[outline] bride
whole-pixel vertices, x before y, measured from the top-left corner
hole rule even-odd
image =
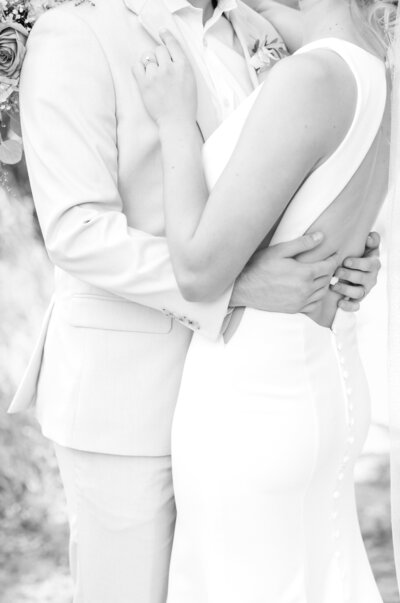
[[[213,343],[195,335],[188,354],[172,434],[173,475],[178,515],[171,565],[168,603],[382,603],[368,562],[357,519],[353,475],[354,464],[362,448],[369,425],[369,395],[357,345],[355,317],[337,309],[341,283],[330,288],[302,314],[271,313],[248,309],[232,318],[230,335]],[[262,85],[230,116],[202,147],[196,123],[196,91],[192,71],[183,51],[170,32],[161,32],[163,43],[135,72],[147,109],[158,125],[162,149],[167,234],[176,277],[183,294],[190,300],[214,299],[233,281],[260,246],[278,243],[311,231],[323,231],[323,245],[301,257],[305,263],[337,253],[339,266],[347,256],[361,254],[364,242],[386,196],[388,176],[388,82],[384,60],[398,2],[375,0],[300,0],[304,31],[304,46],[291,57],[278,62]],[[346,269],[340,268],[340,280],[348,279]]]

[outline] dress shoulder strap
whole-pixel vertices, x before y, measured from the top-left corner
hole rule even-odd
[[[385,64],[379,58],[356,45],[337,38],[320,39],[301,48],[296,54],[301,54],[317,50],[331,50],[340,56],[348,65],[354,76],[357,88],[357,103],[352,123],[344,139],[331,156],[309,176],[290,203],[273,238],[273,243],[283,242],[302,235],[341,193],[358,170],[369,151],[380,129],[386,105],[387,89]]]

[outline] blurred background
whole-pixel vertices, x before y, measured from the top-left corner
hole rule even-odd
[[[8,416],[5,412],[25,367],[52,291],[52,271],[44,250],[29,191],[23,164],[8,174],[8,189],[0,190],[0,463],[0,603],[70,603],[71,589],[67,564],[68,532],[63,494],[51,445],[42,437],[32,414]],[[360,521],[369,556],[385,603],[399,603],[396,587],[390,526],[387,409],[385,382],[386,356],[385,272],[383,268],[378,286],[364,303],[360,315],[360,341],[373,398],[373,423],[364,453],[357,466],[357,493]],[[380,216],[376,229],[384,235],[384,216]]]

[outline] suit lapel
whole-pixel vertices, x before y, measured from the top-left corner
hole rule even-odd
[[[240,14],[234,10],[229,15],[229,19],[241,46],[245,57],[250,79],[255,89],[259,84],[259,82],[255,70],[252,66],[250,62],[251,58],[248,45],[249,43],[247,36],[243,33],[249,34],[246,29],[246,22],[242,19]]]
[[[179,35],[172,16],[162,0],[124,0],[126,7],[137,15],[141,24],[157,43],[161,43],[159,36],[160,29],[165,28],[170,30],[175,35]]]
[[[190,48],[183,39],[170,12],[161,0],[124,0],[126,7],[137,15],[141,24],[156,42],[160,44],[159,33],[160,29],[165,28],[172,32],[180,41],[191,60],[191,64],[195,74],[197,84],[198,96],[198,104],[197,123],[205,141],[219,125],[219,122],[216,110],[209,87],[200,70],[191,52]]]

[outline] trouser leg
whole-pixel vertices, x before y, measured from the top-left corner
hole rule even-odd
[[[60,471],[66,494],[71,535],[70,546],[71,571],[74,582],[74,603],[165,603],[167,597],[168,573],[175,521],[175,506],[173,494],[170,457],[131,457],[84,452],[55,445]]]

